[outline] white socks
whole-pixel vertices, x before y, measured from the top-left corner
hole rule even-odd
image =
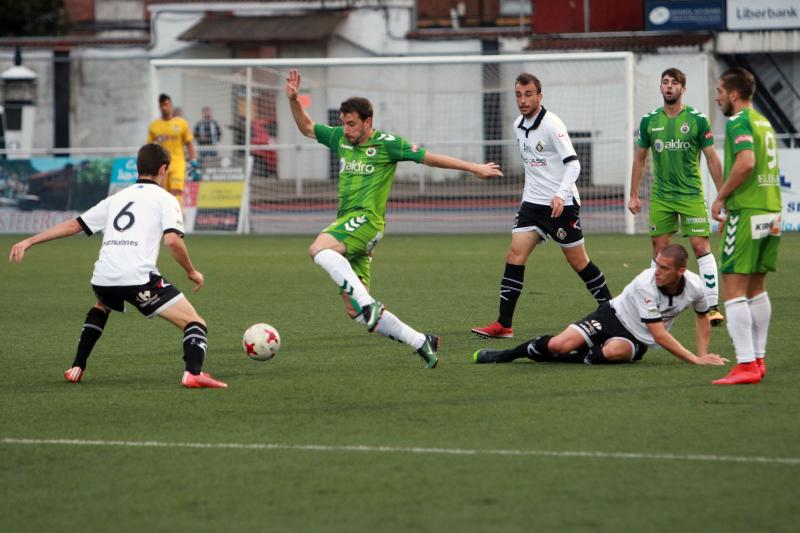
[[[706,296],[707,302],[711,307],[718,305],[719,295],[719,289],[717,265],[713,253],[709,253],[697,259],[699,274],[704,284],[704,288]]]
[[[767,292],[763,292],[748,301],[752,322],[752,335],[756,358],[764,358],[765,354],[769,324],[771,316],[771,304]]]
[[[725,302],[725,310],[727,315],[726,322],[727,328],[734,345],[736,355],[737,363],[747,363],[755,361],[755,351],[753,339],[753,329],[754,327],[749,305],[746,297],[738,297]],[[766,334],[764,341],[766,343]]]
[[[366,288],[353,270],[346,258],[337,252],[331,249],[326,249],[317,253],[314,257],[314,262],[328,272],[333,281],[346,293],[363,308],[375,301],[369,294]]]
[[[425,335],[415,330],[404,323],[395,315],[387,310],[384,310],[382,315],[374,331],[384,336],[406,344],[415,349],[419,349],[425,343]]]
[[[421,348],[425,341],[425,335],[415,330],[404,323],[395,315],[387,310],[384,310],[378,323],[374,331],[386,337],[408,345],[415,349]],[[360,315],[353,319],[364,325],[366,324],[364,317]]]

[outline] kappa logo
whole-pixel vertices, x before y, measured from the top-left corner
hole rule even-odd
[[[687,122],[683,122],[681,126],[680,125],[680,130],[683,134],[687,134],[688,133],[690,129],[689,126]]]
[[[145,291],[140,291],[137,295],[137,301],[138,301],[142,304],[146,304],[152,299],[152,295],[150,291],[148,290],[143,290]]]

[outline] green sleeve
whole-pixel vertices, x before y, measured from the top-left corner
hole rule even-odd
[[[425,155],[426,151],[418,145],[409,143],[408,141],[400,137],[395,137],[394,139],[386,142],[387,151],[389,156],[392,161],[413,161],[417,163],[421,163]]]
[[[714,136],[708,120],[705,116],[701,115],[698,118],[698,127],[699,143],[701,150],[714,145]]]
[[[640,122],[639,134],[637,142],[638,146],[642,148],[648,148],[652,145],[647,131],[648,122],[648,116],[643,116]]]
[[[314,127],[314,131],[317,141],[333,150],[337,149],[339,141],[343,134],[343,127],[333,127],[318,123],[315,123]]]
[[[743,150],[754,150],[753,135],[752,129],[750,123],[745,117],[740,116],[735,119],[729,121],[726,126],[726,135],[730,142],[731,149],[734,155]]]

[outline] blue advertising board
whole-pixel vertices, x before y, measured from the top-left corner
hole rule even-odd
[[[726,26],[725,11],[725,0],[647,0],[645,6],[645,29],[651,31],[669,31],[676,30],[693,31],[724,30]]]

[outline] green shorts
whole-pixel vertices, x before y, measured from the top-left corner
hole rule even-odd
[[[672,200],[651,199],[649,216],[650,226],[649,236],[653,237],[678,232],[678,221],[684,237],[698,236],[707,238],[710,234],[710,225],[707,205],[703,197]]]
[[[776,268],[781,231],[781,213],[752,209],[729,211],[724,225],[722,245],[722,256],[720,272],[724,274],[747,274],[773,272]]]
[[[323,232],[331,235],[346,246],[346,257],[354,270],[367,288],[369,288],[371,279],[371,271],[372,251],[381,239],[384,225],[382,220],[370,213],[362,211],[357,211],[346,214],[332,223]]]

